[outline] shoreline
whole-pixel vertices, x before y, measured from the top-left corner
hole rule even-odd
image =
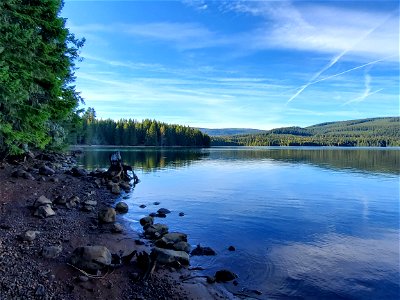
[[[177,271],[167,267],[160,266],[147,281],[136,280],[141,271],[133,260],[128,264],[111,269],[101,270],[101,278],[94,279],[69,265],[71,255],[77,247],[92,245],[101,245],[107,247],[111,253],[122,253],[126,255],[135,250],[149,252],[151,242],[141,238],[140,233],[130,228],[128,222],[117,214],[116,221],[122,223],[122,233],[114,233],[114,224],[102,224],[97,221],[98,212],[104,207],[114,207],[124,195],[113,195],[105,186],[98,186],[92,176],[76,176],[64,173],[77,164],[71,156],[55,154],[39,158],[30,157],[24,162],[0,163],[0,296],[9,299],[46,299],[51,298],[74,299],[228,299],[235,299],[222,286],[210,285],[202,279],[195,279],[189,283],[184,283],[179,279],[191,277],[192,272],[183,268]],[[51,206],[55,213],[53,217],[39,218],[33,215],[37,201],[41,195],[52,201]],[[56,199],[71,199],[78,196],[77,204],[69,206]],[[40,166],[46,166],[55,172],[44,176],[39,170]],[[97,202],[93,208],[85,209],[83,205],[89,201]],[[28,231],[35,232],[33,240],[25,238]]]

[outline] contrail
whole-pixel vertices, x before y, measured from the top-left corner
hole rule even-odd
[[[350,69],[333,75],[311,82],[310,85],[314,84],[336,77],[347,73],[364,67],[375,64],[379,62],[384,61],[390,58],[395,57],[398,55],[393,55],[391,56],[390,56],[364,64]]]
[[[316,79],[323,73],[334,65],[356,45],[367,37],[384,23],[391,17],[390,13],[384,20],[374,27],[369,30],[354,43],[348,48],[343,51],[338,55],[333,58],[329,63],[312,77],[309,81],[309,82],[304,85],[288,100],[286,104],[290,103],[292,101],[303,92],[306,88],[315,83],[317,82],[313,81]]]
[[[378,90],[377,90],[371,93],[369,93],[365,94],[365,93],[361,96],[348,101],[345,103],[340,106],[344,106],[354,102],[360,102],[362,101],[369,96],[373,95],[383,90],[383,88]]]

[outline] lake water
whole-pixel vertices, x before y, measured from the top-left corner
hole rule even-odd
[[[171,231],[186,232],[192,246],[199,244],[212,247],[218,254],[214,257],[191,257],[191,265],[206,267],[202,274],[212,275],[217,270],[224,268],[230,269],[239,275],[239,285],[226,284],[227,290],[257,289],[263,293],[257,299],[399,299],[399,193],[400,149],[345,148],[320,148],[222,147],[205,149],[120,148],[124,162],[132,165],[141,181],[130,194],[130,198],[125,200],[131,208],[125,218],[135,230],[141,230],[138,220],[161,207],[169,208],[173,212],[165,218],[156,221],[169,225]],[[88,148],[80,163],[90,169],[108,167],[108,156],[116,148]],[[230,244],[237,248],[233,253],[227,250]],[[158,207],[152,204],[156,201],[162,202]],[[148,205],[143,210],[138,206],[142,204]],[[178,217],[179,212],[184,212],[186,216]]]

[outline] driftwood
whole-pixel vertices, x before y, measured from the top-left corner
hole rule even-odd
[[[134,172],[132,167],[128,165],[123,164],[122,158],[120,152],[118,151],[109,155],[110,166],[106,173],[110,179],[129,181],[133,178],[135,184],[139,182],[138,178]],[[128,174],[128,170],[132,172],[132,177]]]

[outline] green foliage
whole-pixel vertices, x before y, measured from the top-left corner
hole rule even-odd
[[[70,139],[71,144],[104,145],[137,146],[158,146],[162,147],[169,146],[210,147],[210,137],[199,130],[192,128],[179,125],[172,125],[152,120],[147,119],[140,122],[130,119],[122,119],[116,122],[110,119],[104,120],[99,120],[95,118],[95,110],[89,107],[82,117],[82,130],[79,134],[74,136],[74,140]]]
[[[79,48],[83,45],[83,41],[78,40],[65,27],[65,20],[58,15],[62,6],[62,0],[1,0],[0,5],[0,156],[22,153],[28,147],[43,148],[48,145],[59,147],[66,136],[64,126],[73,119],[74,110],[81,99],[70,84],[74,81],[74,70]]]
[[[216,137],[212,137],[212,145],[234,145],[257,146],[375,146],[379,147],[394,146],[400,146],[400,117],[386,118],[378,118],[357,120],[338,122],[323,123],[305,128],[295,127],[280,128],[271,130],[261,134],[239,135],[234,136]]]

